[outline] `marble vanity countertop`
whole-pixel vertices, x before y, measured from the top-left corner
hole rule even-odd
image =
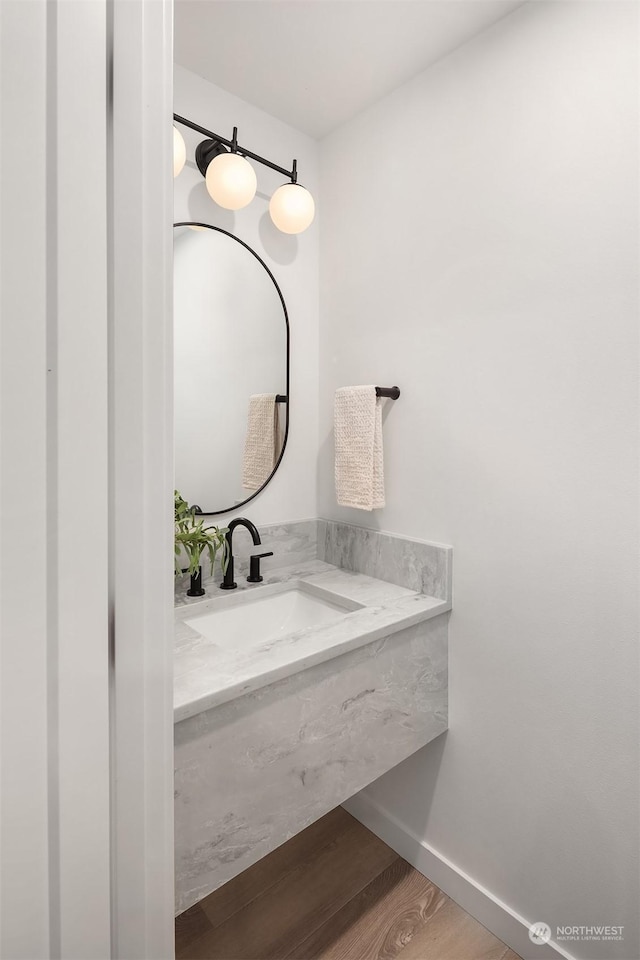
[[[348,571],[319,560],[311,560],[289,567],[283,567],[269,574],[265,567],[263,583],[257,585],[238,579],[238,589],[229,594],[220,591],[218,579],[205,583],[206,596],[199,600],[188,599],[183,591],[176,599],[176,629],[174,683],[174,722],[178,722],[279,680],[451,610],[450,601],[431,597],[391,583]],[[360,606],[333,622],[305,628],[247,648],[224,649],[201,635],[184,621],[199,615],[221,609],[236,601],[245,589],[257,596],[267,596],[297,582],[326,590]]]

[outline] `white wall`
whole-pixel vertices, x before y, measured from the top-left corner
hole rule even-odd
[[[223,210],[211,200],[194,159],[195,146],[204,138],[181,126],[187,145],[187,165],[174,183],[175,221],[190,219],[210,223],[228,230],[250,245],[265,261],[275,276],[287,305],[291,334],[291,403],[289,439],[281,467],[265,490],[241,511],[258,524],[310,518],[317,515],[318,351],[318,222],[298,236],[288,236],[277,230],[269,217],[268,202],[275,189],[286,180],[283,176],[259,164],[254,164],[258,180],[258,193],[249,207],[235,212]],[[316,141],[176,64],[174,75],[174,112],[228,138],[236,125],[240,144],[286,168],[297,158],[300,180],[318,200],[318,146]],[[246,430],[246,407],[235,412],[234,429]],[[219,509],[223,504],[209,505],[203,502],[202,509]]]
[[[454,545],[454,611],[451,621],[451,728],[448,734],[374,785],[368,794],[456,865],[526,918],[556,924],[625,924],[624,944],[564,944],[576,957],[637,957],[638,700],[637,597],[637,343],[638,235],[637,6],[609,1],[600,3],[535,2],[521,8],[327,138],[322,144],[320,514]],[[341,383],[399,384],[403,394],[385,419],[387,507],[372,516],[336,507],[332,484],[331,393]]]

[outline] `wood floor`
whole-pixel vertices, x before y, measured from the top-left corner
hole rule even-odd
[[[342,808],[337,808],[176,919],[176,960],[397,960],[520,960],[515,954]]]

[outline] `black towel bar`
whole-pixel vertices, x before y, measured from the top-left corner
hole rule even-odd
[[[400,394],[400,390],[398,386],[388,387],[382,387],[376,386],[376,396],[390,398],[395,400],[399,398]]]

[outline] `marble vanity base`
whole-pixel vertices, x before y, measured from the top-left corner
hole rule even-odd
[[[175,724],[176,913],[185,910],[442,733],[447,727],[447,619],[445,613],[295,674]]]

